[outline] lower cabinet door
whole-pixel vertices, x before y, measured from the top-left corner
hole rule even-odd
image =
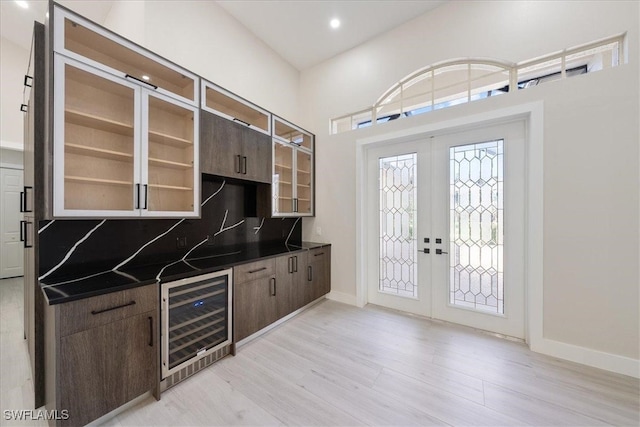
[[[67,409],[69,418],[61,423],[65,425],[84,425],[108,413],[154,387],[157,374],[156,311],[152,311],[63,337],[60,342],[59,379],[60,408]]]
[[[275,274],[270,276],[235,285],[234,290],[234,320],[233,324],[234,330],[234,342],[237,342],[256,332],[274,322],[278,319],[278,311],[276,299],[277,293],[277,286]]]

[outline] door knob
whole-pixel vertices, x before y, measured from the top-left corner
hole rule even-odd
[[[430,249],[428,248],[424,248],[423,251],[423,253],[429,254],[430,253]]]
[[[448,252],[445,252],[440,249],[436,249],[436,254],[440,255],[441,254],[448,254]]]

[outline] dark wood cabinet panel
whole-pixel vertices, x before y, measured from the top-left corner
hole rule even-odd
[[[234,267],[233,271],[234,277],[234,282],[236,285],[266,277],[273,277],[275,273],[275,259],[268,259],[244,264]]]
[[[272,179],[272,150],[270,137],[266,135],[248,128],[244,128],[242,133],[243,135],[243,156],[245,179],[266,183],[271,183]]]
[[[147,286],[48,307],[46,311],[47,374],[46,379],[46,409],[68,410],[69,419],[56,421],[59,426],[84,425],[106,414],[148,391],[153,391],[155,396],[159,399],[159,347],[158,343],[159,299],[157,283]],[[114,304],[122,301],[135,302],[94,315],[96,307],[111,308],[116,306],[103,307],[105,303]],[[100,314],[115,313],[101,319]],[[69,321],[75,322],[71,328]]]
[[[156,359],[155,324],[157,320],[155,310],[63,337],[60,342],[60,407],[69,410],[69,419],[63,422],[64,425],[84,425],[117,408],[154,387],[157,370]]]
[[[237,123],[205,111],[201,111],[200,166],[202,172],[215,175],[266,183],[271,183],[271,142],[269,136],[254,130],[242,124]]]
[[[270,276],[239,284],[234,287],[234,341],[237,342],[245,338],[277,320],[277,305],[276,301],[277,289],[276,278],[274,274]]]
[[[284,256],[276,258],[276,268],[277,290],[276,300],[277,304],[277,312],[278,318],[281,318],[296,310],[297,299],[296,286],[294,276],[297,277],[296,268],[296,256]]]

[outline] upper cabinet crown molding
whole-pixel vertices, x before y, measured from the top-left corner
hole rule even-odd
[[[54,3],[53,14],[53,50],[58,53],[112,73],[165,95],[173,97],[191,105],[199,106],[199,77],[195,74],[96,24]]]

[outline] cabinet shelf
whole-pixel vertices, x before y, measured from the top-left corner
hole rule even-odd
[[[278,184],[288,185],[292,185],[292,183],[287,181],[283,181],[282,180],[278,181]]]
[[[93,147],[67,143],[65,145],[65,151],[70,153],[84,155],[106,159],[128,162],[133,162],[133,154],[125,153],[117,151],[109,150]]]
[[[275,167],[283,169],[291,170],[292,168],[293,167],[279,164],[274,164]]]
[[[192,141],[179,137],[155,131],[149,129],[149,137],[150,141],[156,142],[173,146],[182,148],[187,147],[193,145]]]
[[[193,167],[192,164],[170,161],[162,159],[153,158],[149,158],[149,165],[156,166],[177,169],[189,169]]]
[[[148,184],[149,188],[154,188],[171,190],[186,191],[192,191],[193,189],[194,188],[188,187],[178,186],[174,186],[159,184]]]
[[[300,169],[297,170],[298,173],[309,174],[312,172],[308,171],[307,171]]]
[[[70,109],[65,109],[65,120],[70,123],[86,127],[93,128],[113,133],[121,134],[127,136],[133,136],[133,125],[112,120],[107,118]]]
[[[123,181],[103,179],[86,177],[76,176],[65,176],[65,181],[76,182],[80,183],[93,184],[98,184],[120,186],[132,186],[134,182],[127,181]]]

